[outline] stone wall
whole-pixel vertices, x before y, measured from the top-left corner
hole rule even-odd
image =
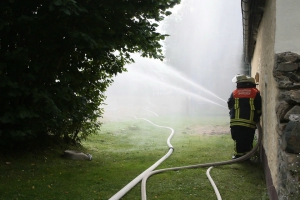
[[[279,199],[288,200],[300,199],[300,126],[300,55],[290,52],[285,52],[276,55],[276,62],[273,74],[279,90],[278,101],[276,108],[276,112],[278,124],[276,130],[279,137],[279,142],[280,148],[278,154],[278,177],[280,181],[277,188],[278,197]]]

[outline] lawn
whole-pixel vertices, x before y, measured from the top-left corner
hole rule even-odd
[[[27,151],[26,149],[12,153],[1,153],[0,173],[0,199],[67,199],[78,200],[107,199],[111,197],[137,176],[153,164],[168,152],[167,139],[170,134],[170,130],[157,127],[142,119],[136,119],[131,116],[116,116],[104,120],[101,130],[87,140],[82,142],[82,146],[68,146],[59,143],[54,146],[46,145],[38,150],[31,148]],[[167,160],[160,165],[158,169],[229,160],[233,152],[233,142],[229,133],[227,117],[164,117],[148,117],[153,123],[163,126],[170,126],[176,131],[171,141],[175,151]],[[160,199],[164,200],[185,199],[217,199],[206,175],[207,168],[198,168],[166,172],[152,176],[147,180],[147,199]],[[261,162],[247,161],[240,163],[215,167],[211,171],[211,175],[215,182],[223,199],[234,200],[255,200],[259,199],[268,200],[262,165]],[[93,157],[93,161],[75,161],[62,158],[63,150],[68,149],[81,150],[85,153],[90,153]],[[138,184],[121,199],[128,200],[141,199],[140,184]]]

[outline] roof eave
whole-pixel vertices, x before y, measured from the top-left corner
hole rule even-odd
[[[241,0],[242,19],[243,25],[243,44],[244,58],[244,62],[248,64],[251,63],[251,60],[253,56],[258,30],[263,14],[266,0]]]

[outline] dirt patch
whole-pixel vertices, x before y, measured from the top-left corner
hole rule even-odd
[[[198,125],[200,126],[187,127],[181,132],[184,134],[197,134],[210,135],[214,135],[229,134],[230,132],[230,128],[229,126],[211,125]]]

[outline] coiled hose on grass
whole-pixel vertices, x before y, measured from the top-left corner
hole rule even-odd
[[[121,198],[123,196],[130,190],[138,183],[142,180],[142,178],[146,176],[148,173],[152,171],[164,161],[173,153],[174,149],[170,142],[170,141],[174,134],[174,130],[172,128],[164,126],[161,126],[157,125],[150,121],[144,118],[137,118],[134,116],[132,116],[136,119],[142,119],[150,123],[155,126],[162,128],[165,128],[171,130],[171,133],[167,140],[167,144],[169,148],[169,151],[159,160],[146,170],[130,182],[118,192],[109,199],[110,200],[117,200]]]
[[[168,168],[152,171],[158,166],[165,160],[173,153],[174,149],[170,142],[170,141],[174,134],[174,130],[170,127],[162,126],[157,125],[150,121],[144,118],[137,118],[134,116],[135,119],[142,119],[150,123],[155,126],[162,128],[165,128],[171,130],[171,133],[167,140],[167,142],[169,149],[168,153],[146,170],[134,179],[108,200],[118,200],[134,187],[134,186],[142,180],[141,189],[141,194],[142,200],[146,200],[147,199],[146,192],[146,183],[148,178],[153,175],[156,174],[168,171],[173,171],[183,169],[190,169],[204,167],[209,167],[222,165],[231,164],[243,161],[249,159],[258,149],[261,142],[262,136],[262,131],[261,127],[259,123],[257,123],[258,133],[259,136],[257,144],[250,152],[243,156],[239,158],[233,160],[211,163],[200,164],[178,167]],[[215,192],[217,189],[213,185]],[[216,195],[219,196],[219,193],[218,195],[216,191]],[[212,185],[215,184],[211,182]],[[220,198],[221,200],[221,197],[217,197]]]
[[[259,123],[257,123],[258,132],[259,138],[258,136],[258,141],[255,147],[249,152],[245,155],[239,158],[232,160],[219,162],[211,163],[198,164],[194,165],[184,166],[169,168],[162,169],[153,171],[149,173],[142,179],[141,192],[142,200],[146,200],[147,199],[146,194],[146,182],[149,177],[155,174],[162,173],[162,172],[179,170],[186,169],[190,169],[203,167],[207,167],[224,165],[231,164],[243,161],[249,159],[252,155],[256,154],[255,153],[258,149],[260,145],[262,137],[262,131],[261,127]]]

